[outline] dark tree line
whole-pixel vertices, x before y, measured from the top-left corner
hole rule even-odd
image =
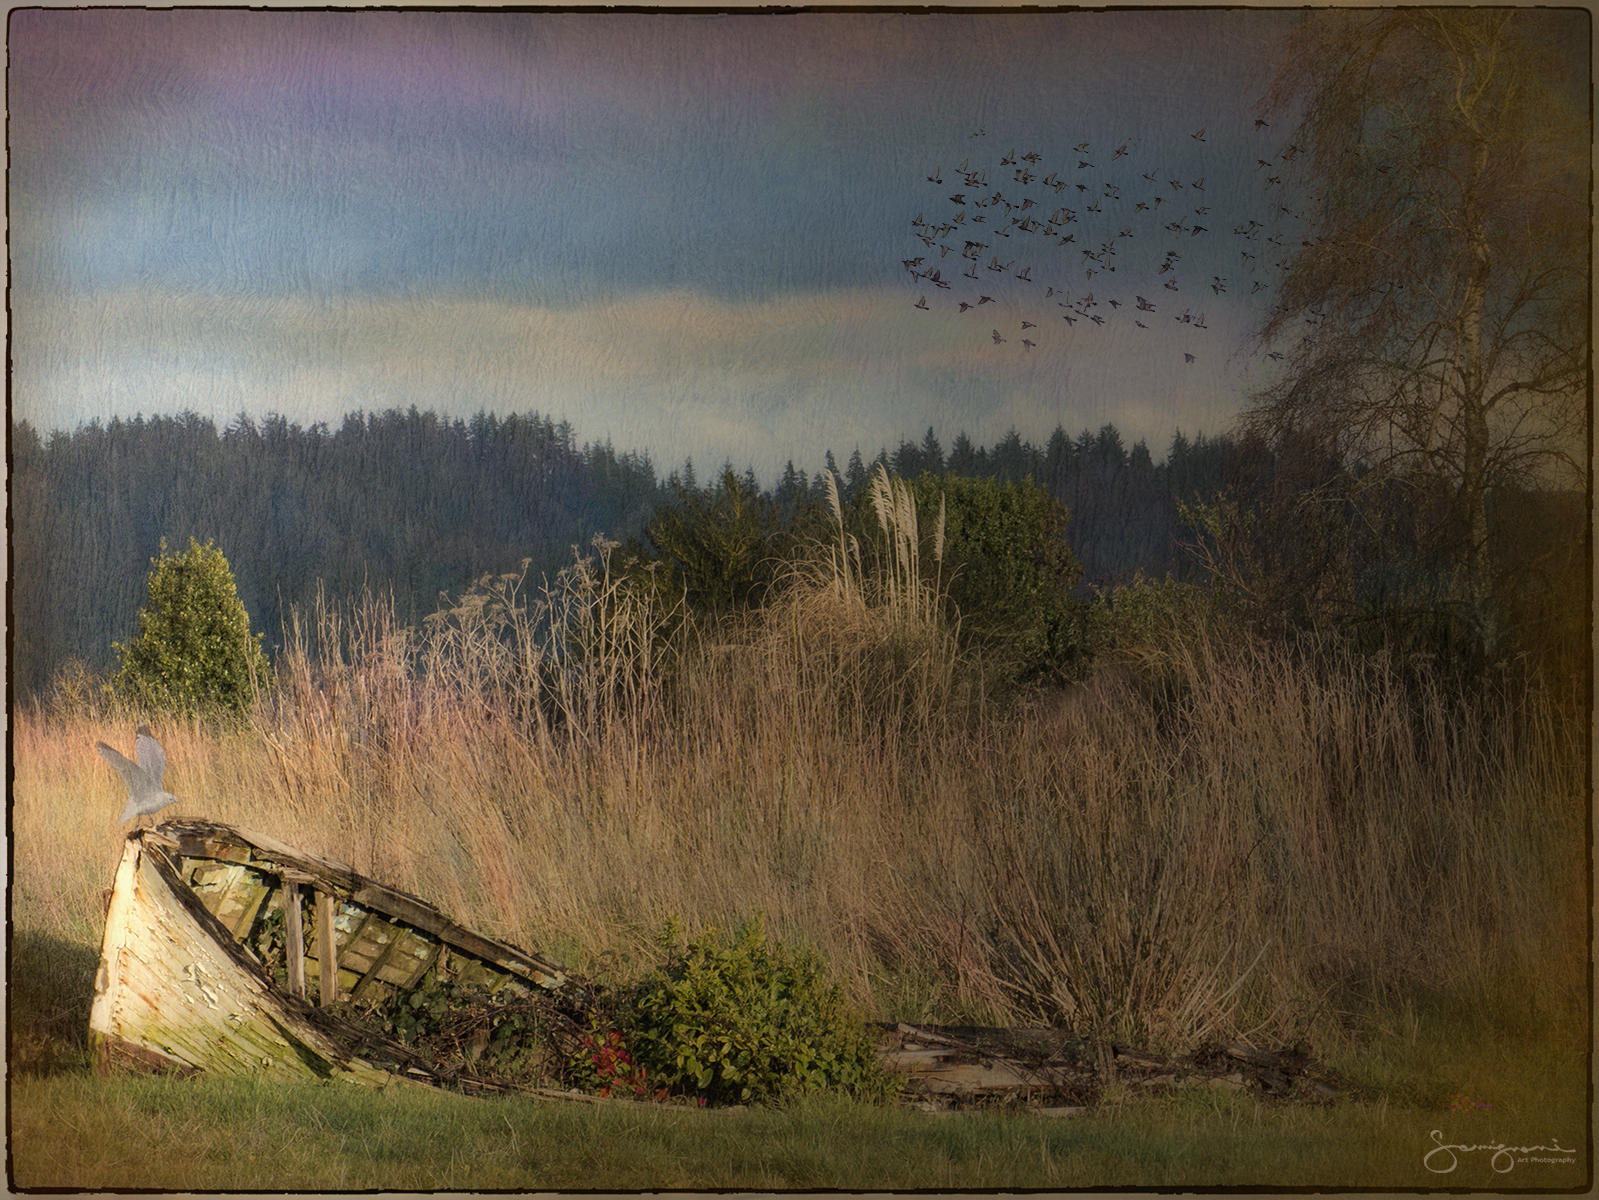
[[[393,593],[400,618],[414,622],[438,607],[440,592],[459,592],[472,578],[532,559],[532,571],[554,573],[598,532],[620,537],[640,529],[662,497],[648,457],[616,451],[608,444],[579,445],[568,425],[534,414],[451,420],[413,409],[348,415],[338,427],[299,425],[277,416],[257,421],[242,416],[220,431],[211,420],[192,414],[99,422],[43,438],[25,422],[13,425],[11,445],[13,684],[19,694],[35,693],[68,660],[79,659],[98,672],[112,667],[111,642],[129,637],[159,542],[214,541],[233,568],[241,599],[270,648],[278,645],[290,606],[308,611],[320,585],[332,599],[358,594],[364,586]]]
[[[1082,570],[1079,599],[1144,576],[1218,585],[1263,628],[1278,633],[1310,627],[1337,630],[1364,648],[1450,659],[1468,671],[1524,651],[1567,676],[1586,662],[1586,522],[1581,492],[1501,484],[1488,498],[1493,624],[1482,621],[1479,600],[1460,595],[1457,560],[1437,544],[1414,488],[1384,477],[1368,462],[1309,434],[1248,432],[1211,438],[1176,434],[1159,464],[1142,440],[1128,448],[1113,424],[1072,436],[1059,427],[1039,446],[1012,432],[991,447],[978,447],[962,432],[945,451],[934,430],[867,459],[857,448],[841,468],[830,451],[824,467],[839,474],[843,503],[853,507],[879,463],[910,481],[949,475],[1016,483],[1031,480],[1063,503],[1069,515],[1063,539]],[[809,476],[789,463],[770,493],[761,493],[752,475],[726,472],[705,487],[693,484],[691,468],[669,479],[674,499],[647,527],[643,551],[679,568],[690,599],[713,611],[759,600],[786,556],[826,527],[824,473]]]
[[[196,414],[96,423],[43,438],[25,422],[13,425],[11,447],[13,687],[20,696],[37,692],[71,659],[102,673],[113,666],[111,644],[132,634],[149,567],[162,542],[215,541],[233,568],[240,597],[270,651],[279,645],[290,608],[309,610],[320,586],[335,601],[370,589],[393,594],[400,619],[415,623],[482,574],[514,569],[527,558],[533,578],[559,570],[598,533],[648,546],[647,526],[667,534],[712,515],[744,542],[753,581],[787,545],[825,524],[825,469],[839,474],[845,504],[854,504],[878,462],[907,479],[944,474],[1041,485],[1069,510],[1064,540],[1082,569],[1082,592],[1127,582],[1139,573],[1203,581],[1209,575],[1196,546],[1226,567],[1262,574],[1270,602],[1297,616],[1330,603],[1426,608],[1426,560],[1402,529],[1407,500],[1396,495],[1394,526],[1375,535],[1343,504],[1349,467],[1314,447],[1254,437],[1175,436],[1158,464],[1142,440],[1129,447],[1112,424],[1072,436],[1059,427],[1040,445],[1013,433],[984,448],[961,432],[946,448],[934,431],[867,459],[856,449],[841,466],[830,451],[814,472],[788,464],[769,489],[729,467],[701,486],[688,463],[661,482],[648,455],[577,442],[570,426],[536,414],[448,419],[415,410],[349,415],[336,427],[241,417],[223,429]],[[1502,577],[1520,581],[1514,619],[1535,635],[1556,625],[1574,637],[1582,633],[1583,497],[1502,489],[1495,498],[1495,539]],[[1237,519],[1206,528],[1184,504]]]
[[[993,479],[1005,483],[1035,482],[1065,504],[1070,515],[1065,539],[1084,572],[1085,586],[1124,583],[1136,574],[1181,576],[1192,570],[1192,559],[1182,550],[1182,526],[1177,503],[1210,499],[1236,475],[1241,451],[1231,438],[1176,433],[1159,465],[1142,439],[1128,448],[1116,426],[1107,423],[1096,432],[1084,428],[1075,438],[1060,426],[1039,446],[1012,431],[991,447],[976,446],[964,432],[957,435],[946,452],[932,428],[919,443],[904,441],[892,452],[884,448],[868,461],[856,449],[839,472],[846,500],[853,500],[865,486],[872,468],[880,462],[908,480],[929,473]],[[785,483],[780,482],[775,497],[780,507],[785,503]]]

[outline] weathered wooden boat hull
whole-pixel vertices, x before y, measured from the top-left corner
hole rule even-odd
[[[187,821],[132,832],[126,842],[112,891],[90,1019],[90,1039],[102,1066],[119,1061],[186,1072],[259,1073],[286,1079],[337,1078],[375,1086],[442,1083],[424,1060],[397,1043],[323,1010],[338,1000],[404,992],[431,974],[441,974],[507,995],[559,991],[569,983],[561,967],[465,929],[426,902],[358,875],[346,865],[291,849],[262,835],[208,822]],[[288,931],[288,986],[278,983],[250,946],[252,932],[278,912]],[[316,895],[317,918],[308,939],[300,928],[301,888]],[[318,1006],[307,999],[307,982],[315,986]]]

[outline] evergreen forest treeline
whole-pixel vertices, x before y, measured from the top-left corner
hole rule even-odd
[[[10,492],[14,695],[37,695],[63,667],[76,662],[99,674],[115,666],[113,643],[133,636],[150,566],[164,539],[176,551],[193,539],[214,541],[232,566],[241,599],[270,651],[280,644],[291,611],[309,612],[321,588],[330,599],[353,598],[365,588],[393,595],[398,618],[414,624],[485,573],[515,570],[527,559],[533,579],[560,570],[598,534],[651,549],[645,530],[658,510],[698,499],[713,503],[731,478],[781,523],[823,503],[826,470],[838,473],[846,503],[857,498],[878,462],[910,480],[930,471],[1016,483],[1030,479],[1062,502],[1069,513],[1065,537],[1087,587],[1112,587],[1142,574],[1199,580],[1206,574],[1191,548],[1235,553],[1218,531],[1193,528],[1181,506],[1217,502],[1246,518],[1249,548],[1282,592],[1272,603],[1292,608],[1329,574],[1318,556],[1353,524],[1347,512],[1328,511],[1325,529],[1307,528],[1304,504],[1283,504],[1340,474],[1340,464],[1249,439],[1175,435],[1159,464],[1142,440],[1129,447],[1113,424],[1072,437],[1059,427],[1039,446],[1012,432],[991,447],[976,446],[963,432],[945,449],[934,431],[867,459],[857,450],[841,465],[830,450],[812,472],[790,463],[767,490],[749,470],[731,477],[731,463],[702,484],[689,461],[662,479],[647,452],[619,452],[609,443],[579,443],[570,425],[536,413],[451,419],[415,409],[348,414],[337,427],[241,416],[224,428],[195,413],[93,423],[44,438],[25,421],[12,426]],[[1506,497],[1501,528],[1513,531],[1517,556],[1568,577],[1580,566],[1581,497]],[[1546,579],[1534,590],[1546,599],[1570,600],[1571,580]],[[1392,550],[1387,542],[1361,556],[1375,564]],[[1369,595],[1390,586],[1382,579],[1362,585]]]
[[[259,421],[241,417],[219,432],[213,421],[194,414],[94,423],[43,439],[24,422],[12,428],[12,603],[17,639],[13,683],[21,696],[37,691],[61,665],[76,658],[98,672],[115,665],[111,642],[129,639],[145,596],[145,579],[163,538],[176,550],[193,538],[215,541],[233,568],[239,595],[270,650],[281,641],[284,620],[295,605],[307,612],[321,585],[330,597],[357,595],[364,586],[392,592],[401,618],[413,621],[436,609],[441,591],[456,592],[482,572],[506,570],[531,556],[534,567],[555,570],[596,533],[638,529],[663,496],[649,459],[601,444],[579,445],[569,426],[535,414],[451,420],[414,410],[348,415],[338,427],[300,426],[276,415]]]
[[[116,665],[112,644],[132,636],[150,565],[161,546],[213,539],[231,563],[243,602],[270,649],[279,644],[291,609],[308,610],[321,586],[331,598],[355,595],[364,587],[392,592],[401,619],[418,621],[483,573],[513,569],[528,558],[533,576],[558,571],[599,532],[622,542],[639,536],[657,508],[693,491],[708,495],[720,487],[720,475],[700,487],[691,462],[661,478],[648,454],[578,441],[570,425],[536,413],[451,419],[414,409],[348,414],[340,424],[301,426],[281,416],[238,418],[224,428],[198,414],[117,419],[43,437],[28,422],[13,423],[11,447],[13,686],[17,695],[35,694],[74,659],[99,673]],[[1069,507],[1068,541],[1090,582],[1104,583],[1181,568],[1175,498],[1213,491],[1227,476],[1237,450],[1229,440],[1175,437],[1166,462],[1157,465],[1142,441],[1128,449],[1113,425],[1072,438],[1060,428],[1040,447],[1012,433],[990,448],[959,435],[946,453],[934,434],[867,459],[857,451],[841,466],[831,454],[810,474],[790,465],[764,494],[783,512],[821,494],[824,469],[837,469],[848,497],[858,492],[879,460],[910,479],[926,470],[1041,483]]]

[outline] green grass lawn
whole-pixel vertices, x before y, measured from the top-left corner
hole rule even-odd
[[[13,1079],[10,1110],[13,1184],[22,1188],[220,1190],[661,1189],[886,1189],[1279,1186],[1526,1188],[1547,1192],[1586,1186],[1589,1164],[1581,1079],[1542,1093],[1536,1075],[1555,1060],[1507,1047],[1479,1065],[1477,1083],[1439,1103],[1398,1102],[1382,1097],[1316,1107],[1273,1104],[1248,1095],[1210,1089],[1110,1102],[1089,1113],[1061,1118],[1006,1111],[940,1115],[821,1099],[785,1109],[713,1110],[625,1102],[597,1105],[525,1098],[471,1098],[420,1089],[373,1091],[341,1084],[280,1085],[247,1078],[96,1077],[81,1067]],[[1551,1145],[1574,1151],[1571,1164],[1518,1163],[1505,1175],[1494,1172],[1489,1151],[1461,1150],[1453,1173],[1430,1173],[1422,1162],[1436,1128],[1451,1145]]]

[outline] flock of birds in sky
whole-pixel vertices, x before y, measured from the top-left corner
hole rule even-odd
[[[901,263],[917,286],[917,310],[947,309],[967,320],[994,346],[1029,352],[1056,333],[1128,323],[1152,337],[1176,332],[1185,363],[1196,363],[1204,350],[1208,301],[1237,294],[1257,296],[1274,290],[1293,253],[1303,244],[1282,178],[1302,150],[1295,144],[1258,153],[1246,213],[1230,215],[1213,211],[1204,174],[1143,162],[1132,138],[1104,145],[1083,141],[1050,162],[1032,148],[1003,150],[984,128],[970,133],[968,154],[955,166],[933,165],[923,189],[933,195],[910,221],[919,247]],[[1257,118],[1253,132],[1264,140],[1271,122]],[[1207,141],[1207,127],[1190,133],[1196,149]]]

